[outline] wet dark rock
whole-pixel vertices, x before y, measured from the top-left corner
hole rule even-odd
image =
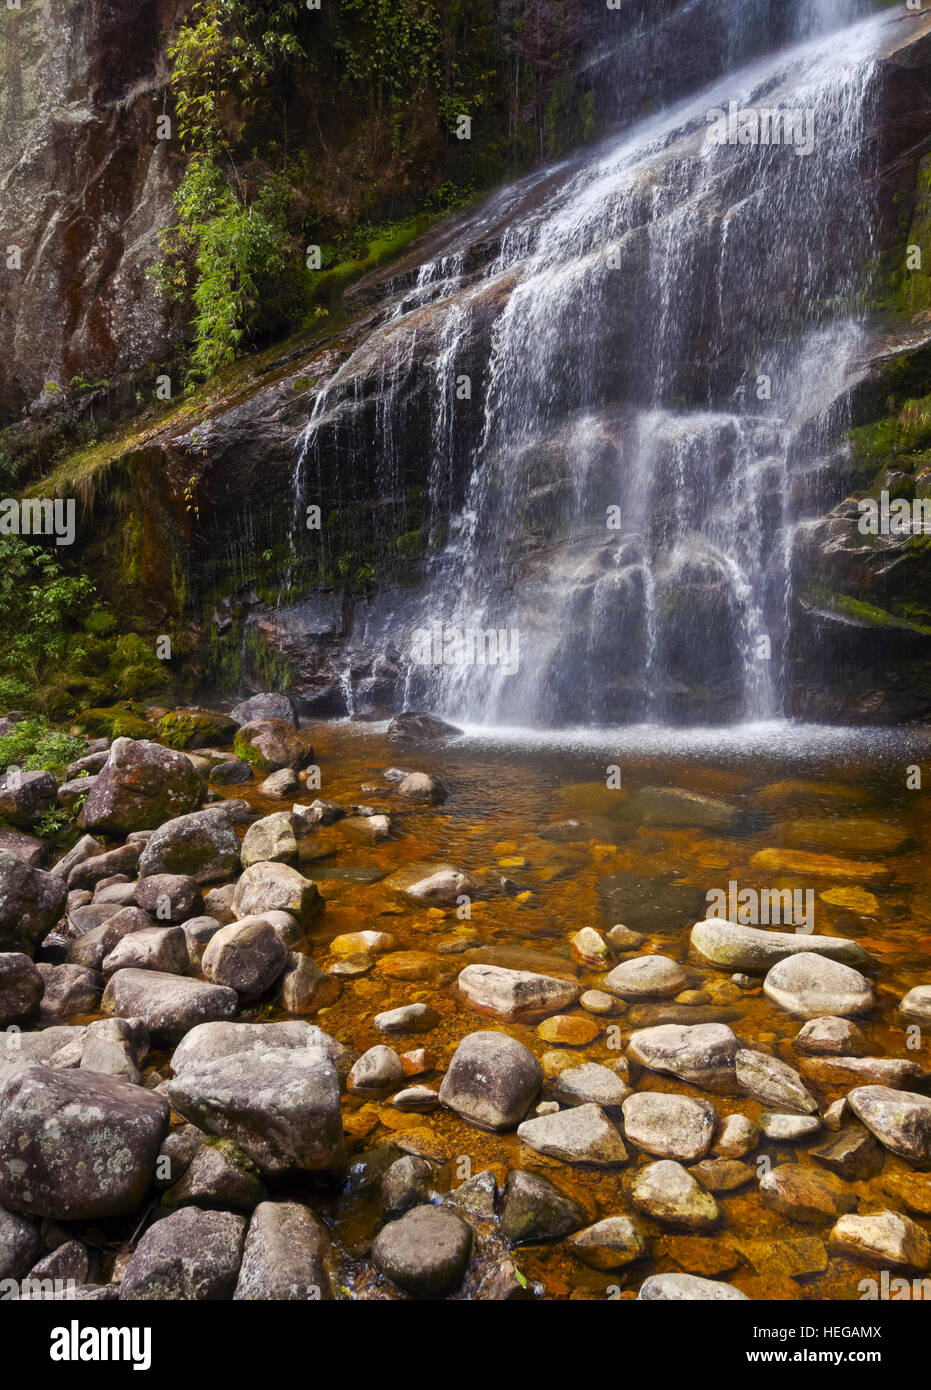
[[[251,721],[240,727],[234,738],[234,751],[237,757],[248,763],[255,772],[270,773],[286,768],[298,770],[312,763],[314,755],[310,732],[298,730],[291,722],[275,718],[265,718]]]
[[[131,842],[112,850],[88,853],[69,869],[66,880],[69,890],[85,888],[94,888],[101,881],[123,873],[135,875],[143,845],[137,842]],[[65,861],[56,866],[56,871],[61,869]],[[93,837],[84,837],[89,841]]]
[[[468,1263],[472,1242],[471,1228],[446,1208],[425,1205],[416,1207],[397,1220],[389,1222],[379,1233],[371,1250],[375,1264],[384,1275],[413,1297],[438,1297],[456,1287],[461,1281]]]
[[[523,1170],[515,1170],[509,1174],[502,1199],[500,1225],[502,1233],[510,1245],[532,1244],[560,1240],[586,1223],[584,1213],[577,1203],[568,1197],[546,1178]]]
[[[247,762],[238,758],[230,758],[213,766],[208,775],[208,784],[212,786],[229,786],[252,781],[254,775],[252,769]]]
[[[693,921],[707,908],[705,894],[697,888],[672,884],[655,879],[645,879],[636,873],[622,872],[603,879],[596,885],[606,925],[622,923],[637,933],[671,935]]]
[[[83,1070],[64,1070],[41,1066],[15,1072],[0,1083],[0,1204],[18,1212],[64,1220],[91,1220],[133,1211],[141,1203],[151,1182],[157,1153],[168,1127],[169,1109],[165,1098],[119,1079]]]
[[[393,718],[389,724],[385,737],[389,743],[402,743],[418,745],[428,745],[446,741],[461,734],[462,730],[442,719],[428,714],[409,711],[405,711]]]
[[[229,1300],[233,1296],[241,1262],[247,1227],[244,1217],[222,1211],[205,1211],[195,1207],[186,1207],[158,1221],[143,1234],[126,1268],[120,1289],[120,1298],[124,1300],[169,1300],[206,1301]]]
[[[429,1200],[433,1185],[433,1170],[427,1161],[415,1155],[404,1155],[389,1166],[382,1179],[381,1190],[387,1216],[396,1216],[409,1209]]]
[[[836,1177],[792,1164],[775,1167],[760,1179],[760,1193],[764,1206],[792,1220],[812,1225],[832,1225],[840,1215],[853,1211],[857,1204],[857,1195]]]

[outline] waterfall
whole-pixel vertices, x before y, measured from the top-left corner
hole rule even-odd
[[[295,524],[326,471],[375,456],[378,496],[397,494],[413,429],[428,449],[426,527],[431,546],[418,590],[388,589],[357,611],[353,650],[399,652],[403,672],[398,698],[463,721],[539,726],[767,718],[782,714],[787,689],[786,644],[791,620],[792,478],[825,451],[843,423],[833,408],[860,346],[877,219],[874,201],[876,57],[891,17],[851,0],[799,0],[792,6],[745,1],[732,7],[731,69],[566,162],[505,191],[458,225],[439,257],[387,286],[382,321],[322,388],[295,453]],[[519,663],[471,659],[413,660],[413,646],[428,631],[437,657],[448,634],[479,634],[519,638]],[[616,43],[617,83],[623,88],[633,45],[657,39],[644,18]],[[656,23],[721,22],[722,6],[692,0]],[[380,363],[374,437],[359,421],[371,406],[363,385],[375,355]],[[781,48],[754,56],[752,36],[776,15]],[[425,387],[419,353],[423,332],[432,334]],[[473,328],[490,302],[496,310],[484,339]],[[476,389],[462,400],[455,385],[464,374]],[[479,242],[493,247],[483,263],[473,250]]]

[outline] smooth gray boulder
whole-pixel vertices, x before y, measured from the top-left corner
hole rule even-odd
[[[467,1223],[446,1208],[422,1205],[384,1226],[376,1238],[372,1248],[372,1257],[380,1272],[412,1296],[437,1298],[459,1285],[465,1272],[472,1246],[472,1232]]]
[[[507,1021],[542,1018],[555,1013],[576,1002],[582,990],[574,980],[492,965],[474,964],[466,967],[460,972],[457,983],[460,993],[476,1011],[492,1014]]]
[[[765,996],[794,1016],[809,1019],[828,1015],[843,1016],[866,1012],[874,1006],[874,994],[869,981],[857,971],[846,965],[811,952],[792,955],[773,965],[764,979],[763,988]]]
[[[218,807],[194,812],[169,820],[156,829],[146,843],[139,860],[139,877],[161,874],[186,875],[201,884],[228,879],[240,869],[240,843],[230,820]]]
[[[669,1273],[647,1277],[638,1294],[638,1301],[747,1301],[747,1295],[729,1284],[689,1274]]]
[[[747,971],[751,973],[764,973],[784,958],[803,952],[811,952],[854,967],[870,965],[870,955],[856,942],[845,938],[820,936],[812,934],[779,932],[768,928],[752,927],[713,918],[707,918],[694,924],[690,938],[692,947],[708,961],[732,971]]]
[[[265,1174],[340,1169],[344,1161],[339,1078],[330,1056],[322,1049],[282,1049],[234,1054],[206,1063],[186,1066],[164,1087],[175,1111],[208,1133],[233,1140]]]
[[[152,970],[122,969],[113,975],[106,987],[101,1006],[103,1012],[129,1018],[141,1018],[156,1041],[167,1043],[177,1042],[198,1024],[233,1018],[240,1007],[236,991],[229,988]]]
[[[108,761],[98,774],[78,821],[84,829],[118,835],[144,829],[156,829],[170,819],[195,811],[203,797],[203,781],[188,757],[181,753],[147,740],[136,740],[122,737],[115,739],[109,751]]]
[[[440,1102],[468,1121],[486,1130],[499,1131],[511,1129],[524,1118],[539,1090],[543,1075],[540,1064],[530,1051],[516,1039],[502,1033],[481,1031],[469,1034],[460,1041],[451,1060],[439,1091]]]

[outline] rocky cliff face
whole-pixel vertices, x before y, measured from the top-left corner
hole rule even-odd
[[[501,327],[539,247],[527,233],[542,207],[562,208],[598,163],[584,154],[514,184],[476,210],[441,224],[388,268],[374,271],[346,292],[340,321],[241,364],[183,405],[152,413],[114,440],[59,466],[36,487],[78,492],[86,502],[84,532],[101,592],[158,631],[174,630],[190,687],[229,692],[287,674],[307,710],[323,714],[387,712],[413,692],[398,636],[421,623],[432,595],[468,582],[442,559],[451,531],[469,513],[474,464],[487,428]],[[721,228],[747,200],[733,168],[706,180],[694,126],[650,151],[624,210],[623,256],[617,274],[591,295],[581,286],[599,242],[579,257],[579,311],[564,315],[549,376],[515,383],[514,398],[546,407],[503,439],[482,482],[480,502],[505,539],[500,564],[481,580],[512,603],[549,674],[548,713],[554,721],[636,719],[649,713],[647,686],[661,683],[666,717],[715,721],[740,715],[746,691],[736,638],[742,623],[711,520],[693,515],[686,531],[675,501],[676,468],[708,468],[707,493],[725,492],[741,448],[780,447],[778,423],[743,434],[727,414],[766,323],[792,324],[808,253],[794,226],[779,256],[764,257],[755,292],[736,297],[722,316]],[[817,719],[888,722],[925,717],[931,706],[930,625],[916,608],[927,561],[921,547],[860,543],[849,493],[895,480],[880,439],[854,449],[844,440],[849,424],[865,426],[888,411],[889,333],[885,323],[866,332],[858,360],[830,386],[798,440],[806,467],[769,470],[757,497],[769,526],[796,526],[785,650],[786,713]],[[159,39],[171,17],[138,0],[153,44],[120,79],[101,70],[99,36],[64,68],[98,84],[85,129],[100,141],[99,182],[70,168],[74,225],[91,234],[80,200],[107,196],[116,210],[89,250],[69,263],[53,245],[72,244],[49,203],[47,270],[70,276],[59,302],[76,305],[74,322],[47,312],[36,319],[43,356],[91,376],[164,349],[171,335],[138,275],[167,210],[175,171],[154,140],[139,139],[160,99]],[[874,235],[897,257],[901,200],[914,189],[931,83],[928,22],[891,29],[871,93],[862,158],[877,169]],[[648,502],[640,536],[621,548],[599,520],[616,497],[617,460],[646,459]],[[643,404],[654,390],[657,326],[677,334],[664,387],[672,403],[644,436]],[[27,319],[6,300],[19,341],[13,390],[24,400],[54,374],[22,346]],[[902,329],[912,374],[895,382],[900,402],[931,389],[921,323]],[[691,299],[654,280],[658,256],[672,256],[673,234],[692,240],[677,269]],[[676,454],[683,409],[699,414],[702,455]],[[443,393],[449,365],[469,378],[472,404],[460,410]],[[661,91],[675,91],[660,20],[652,34]],[[706,45],[682,74],[685,88],[716,76]],[[753,52],[754,3],[740,4],[739,59]],[[835,259],[848,253],[841,217],[822,231]],[[100,544],[119,508],[120,547]],[[662,637],[645,669],[631,658],[656,637]],[[644,595],[644,546],[653,552],[650,592]],[[737,218],[729,246],[754,240]],[[55,110],[39,148],[55,149]],[[643,89],[640,71],[623,86],[628,99]],[[323,518],[316,532],[303,523],[311,504]],[[589,679],[588,705],[577,700],[581,669]],[[117,21],[95,6],[101,36]],[[85,265],[100,293],[80,287]],[[565,641],[557,653],[548,646],[557,626]],[[38,224],[36,182],[27,202]]]
[[[156,139],[156,119],[164,108],[167,73],[164,56],[165,37],[188,0],[30,0],[17,10],[2,10],[0,41],[0,250],[18,246],[20,265],[0,273],[0,332],[6,348],[0,361],[0,418],[13,419],[51,383],[63,389],[75,375],[92,381],[110,377],[166,353],[174,331],[144,272],[156,254],[156,233],[168,221],[178,168],[171,142]]]

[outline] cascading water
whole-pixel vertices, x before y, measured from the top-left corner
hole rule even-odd
[[[386,591],[356,613],[352,650],[390,654],[400,667],[402,701],[470,722],[551,725],[641,720],[707,722],[781,714],[788,676],[784,659],[791,609],[791,479],[838,435],[837,401],[861,338],[862,303],[876,234],[873,200],[875,61],[890,17],[841,0],[802,0],[786,6],[747,1],[733,7],[730,56],[744,64],[697,93],[626,129],[589,154],[511,188],[459,225],[451,243],[411,281],[390,284],[382,322],[321,390],[295,456],[295,545],[305,502],[316,495],[327,472],[377,452],[376,488],[386,497],[401,487],[404,447],[425,399],[416,385],[418,336],[430,332],[428,422],[416,421],[429,452],[427,529],[432,547],[420,589]],[[437,635],[430,652],[438,656],[450,634],[517,633],[520,662],[452,660],[435,664],[411,660],[412,646],[426,630]],[[749,61],[754,30],[776,13],[787,48]],[[769,110],[792,116],[780,143],[754,143],[752,121]],[[373,440],[362,386],[376,351],[381,364]],[[696,13],[721,22],[718,6],[695,0],[668,17],[682,24]],[[619,85],[630,56],[630,36],[618,47]],[[483,263],[474,248],[484,240],[496,247]],[[494,307],[484,339],[474,328]]]

